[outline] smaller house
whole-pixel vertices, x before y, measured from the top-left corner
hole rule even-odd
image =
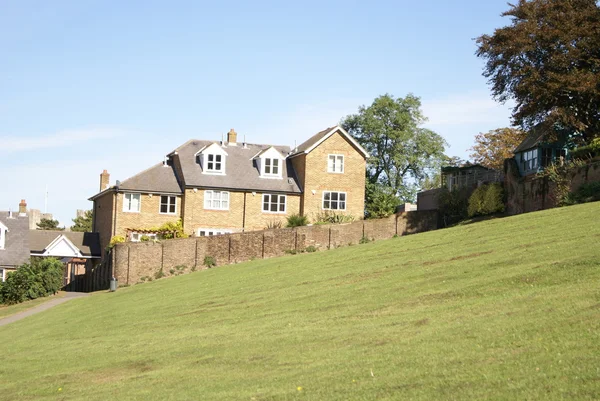
[[[29,262],[29,240],[28,236],[29,228],[29,219],[26,213],[26,204],[23,199],[19,206],[19,213],[8,211],[0,211],[0,280],[5,281],[7,273],[15,270],[21,265]]]
[[[538,173],[557,160],[565,160],[568,156],[568,147],[564,140],[553,140],[550,138],[562,136],[553,128],[549,128],[544,124],[538,124],[514,151],[514,158],[518,167],[521,176],[525,176]]]
[[[477,164],[470,164],[468,163],[461,166],[449,166],[441,168],[441,185],[451,191],[461,188],[475,188],[485,183],[494,182],[503,182],[503,174],[499,171]]]
[[[73,232],[42,230],[29,230],[29,245],[31,257],[54,257],[60,259],[65,265],[64,285],[66,286],[75,280],[77,276],[85,274],[86,268],[90,268],[99,263],[101,256],[101,251],[98,233],[80,232]]]

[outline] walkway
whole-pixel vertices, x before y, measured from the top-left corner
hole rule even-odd
[[[0,319],[0,327],[14,322],[35,314],[49,309],[55,306],[68,301],[75,298],[79,298],[89,296],[89,293],[67,292],[64,297],[58,298],[53,299],[49,301],[36,306],[32,308]]]

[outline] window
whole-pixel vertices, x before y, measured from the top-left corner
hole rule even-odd
[[[263,194],[263,206],[262,211],[272,213],[286,213],[286,195],[267,194]]]
[[[153,241],[158,239],[158,237],[156,233],[144,233],[132,232],[130,235],[130,241],[133,242],[140,242],[143,236],[144,236],[148,237],[150,241]]]
[[[223,191],[218,191],[206,190],[204,197],[204,209],[225,210],[229,210],[229,192]]]
[[[206,169],[204,169],[208,172],[212,172],[219,173],[223,172],[222,165],[223,165],[222,160],[222,155],[210,153],[206,155],[207,164],[206,162]]]
[[[141,194],[137,194],[127,193],[125,195],[124,193],[123,211],[126,212],[140,212]]]
[[[200,228],[197,230],[198,236],[211,236],[227,234],[231,233],[231,230],[222,229],[206,228]]]
[[[325,191],[323,194],[323,209],[328,210],[346,210],[346,193],[342,192],[335,192]]]
[[[5,282],[6,278],[6,270],[2,268],[0,268],[0,280],[1,282]]]
[[[328,172],[333,173],[343,173],[344,171],[344,156],[342,155],[333,154],[328,156]]]
[[[538,152],[536,148],[535,150],[531,150],[529,151],[523,152],[523,158],[522,160],[523,166],[524,171],[536,169],[538,167],[538,163],[537,154]]]
[[[160,213],[163,214],[175,214],[176,212],[176,196],[161,196],[160,207]]]
[[[5,248],[5,241],[6,231],[0,224],[0,250]]]
[[[279,168],[279,159],[275,158],[265,158],[264,161],[264,175],[273,175],[278,176],[280,175]]]

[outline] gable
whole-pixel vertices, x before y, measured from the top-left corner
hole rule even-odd
[[[82,257],[81,251],[64,235],[59,235],[47,246],[42,255],[45,256],[68,257]]]
[[[354,149],[365,158],[371,157],[370,156],[367,151],[346,131],[340,126],[336,126],[320,132],[310,138],[298,147],[296,151],[291,157],[293,157],[299,154],[308,154],[320,146],[330,138],[336,134],[340,135],[351,144]]]

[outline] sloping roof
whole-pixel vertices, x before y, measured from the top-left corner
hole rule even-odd
[[[59,236],[64,235],[80,250],[83,256],[101,257],[101,251],[99,237],[99,233],[55,231],[48,230],[29,230],[29,248],[31,253],[40,254]]]
[[[513,153],[516,153],[528,150],[535,147],[540,143],[544,141],[546,134],[545,130],[541,129],[542,128],[536,125],[531,131],[527,137],[520,143]]]
[[[251,144],[244,145],[238,142],[236,146],[226,146],[225,150],[228,155],[225,161],[225,174],[203,174],[202,168],[196,157],[196,153],[203,148],[217,142],[200,140],[192,140],[179,147],[176,151],[180,161],[186,187],[193,187],[217,188],[290,193],[297,193],[301,192],[295,172],[290,161],[286,160],[283,166],[281,179],[261,178],[256,162],[253,158],[260,152],[273,147],[285,157],[290,153],[290,148],[286,146]]]
[[[182,193],[182,190],[179,184],[173,167],[162,163],[159,163],[125,180],[119,185],[119,189],[149,192],[159,192]]]
[[[29,216],[21,216],[13,212],[11,219],[8,211],[0,211],[0,221],[10,230],[6,233],[5,244],[5,248],[0,251],[0,266],[5,266],[16,267],[29,262],[29,240],[28,236],[29,228]]]
[[[369,156],[368,152],[349,134],[340,126],[333,126],[319,132],[311,137],[306,141],[299,145],[293,152],[292,157],[296,155],[304,153],[308,153],[311,151],[322,142],[337,132],[338,132],[348,139],[357,149],[361,153],[368,158]]]

